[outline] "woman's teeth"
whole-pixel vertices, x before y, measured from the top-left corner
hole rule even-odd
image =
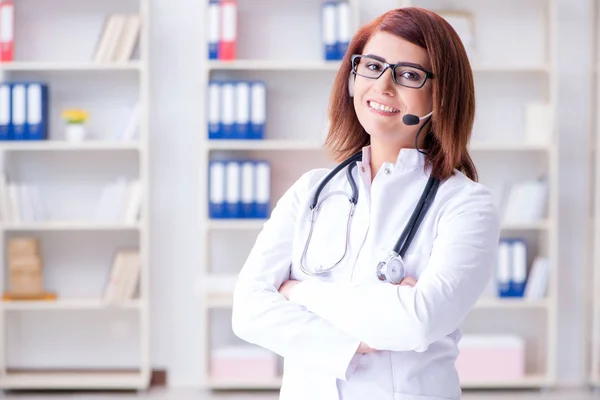
[[[368,102],[370,107],[376,110],[391,113],[395,113],[399,112],[399,110],[392,108],[388,106],[383,105],[373,101],[370,101]]]

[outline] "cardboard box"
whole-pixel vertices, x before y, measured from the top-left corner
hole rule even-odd
[[[23,255],[9,259],[8,263],[9,267],[9,271],[42,271],[42,261],[39,256],[31,255]]]
[[[34,295],[43,293],[43,277],[41,273],[37,271],[27,271],[11,271],[9,279],[10,283],[10,293],[16,295]]]
[[[27,255],[40,255],[40,249],[39,240],[34,238],[26,237],[21,237],[19,238],[13,238],[9,239],[8,244],[8,255],[9,259],[20,256]]]

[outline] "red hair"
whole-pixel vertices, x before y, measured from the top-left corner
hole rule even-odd
[[[442,17],[428,10],[412,7],[390,10],[361,28],[353,38],[342,61],[342,66],[338,72],[333,86],[329,106],[330,128],[325,143],[336,161],[340,161],[358,152],[370,142],[370,137],[361,125],[355,113],[353,102],[348,91],[352,54],[361,54],[366,44],[375,33],[382,31],[393,34],[425,49],[431,62],[434,79],[431,80],[433,97],[433,116],[424,128],[427,163],[432,166],[432,175],[442,179],[448,178],[457,169],[473,180],[478,180],[475,166],[468,152],[468,148],[475,115],[475,99],[473,75],[465,49],[457,33]]]

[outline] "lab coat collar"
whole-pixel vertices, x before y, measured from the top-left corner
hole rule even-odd
[[[425,155],[416,149],[412,148],[404,148],[400,150],[400,151],[396,160],[396,167],[399,167],[411,169],[422,167],[425,163]],[[370,145],[362,148],[362,163],[359,163],[359,165],[365,165],[365,166],[370,164],[371,147]]]

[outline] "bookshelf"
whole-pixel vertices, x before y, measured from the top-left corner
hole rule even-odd
[[[9,290],[5,244],[13,237],[33,237],[39,240],[43,260],[44,289],[57,294],[56,300],[0,300],[0,341],[5,344],[0,351],[0,390],[57,390],[143,390],[149,386],[151,370],[150,340],[149,189],[149,42],[150,0],[72,2],[60,0],[51,4],[34,0],[15,2],[14,61],[0,63],[1,81],[34,81],[47,83],[49,94],[48,139],[38,141],[0,141],[1,164],[10,182],[35,184],[43,198],[44,217],[13,220],[3,215],[0,221],[0,235],[2,243],[3,291]],[[138,14],[142,20],[132,57],[121,61],[93,61],[106,23],[112,14]],[[94,219],[96,203],[104,188],[120,176],[140,182],[139,217],[132,221]],[[140,256],[139,294],[119,304],[109,304],[103,297],[115,255],[121,248],[136,249]],[[88,139],[78,142],[65,140],[61,110],[74,107],[89,110]],[[137,127],[140,134],[127,140],[118,137],[127,127],[134,105],[139,102],[140,112]]]
[[[500,204],[505,194],[506,184],[545,175],[549,184],[547,212],[545,218],[536,222],[504,223],[501,236],[524,238],[528,245],[528,273],[535,256],[542,255],[549,260],[551,274],[546,296],[537,300],[503,299],[488,295],[479,301],[465,324],[463,333],[514,333],[523,336],[526,342],[526,375],[517,380],[462,382],[465,389],[547,388],[556,384],[557,296],[558,169],[556,122],[552,124],[549,141],[541,143],[526,141],[525,107],[530,102],[544,102],[555,108],[557,87],[556,56],[556,1],[552,0],[523,4],[515,0],[504,2],[481,2],[474,0],[417,0],[413,1],[382,1],[376,6],[366,2],[350,1],[353,30],[389,9],[401,6],[416,6],[437,10],[465,10],[474,14],[476,49],[516,47],[509,52],[475,52],[472,62],[475,78],[478,108],[471,147],[471,152],[480,174],[480,180],[491,188]],[[228,381],[214,379],[210,374],[211,352],[226,341],[230,344],[239,344],[227,325],[232,303],[231,292],[240,269],[264,221],[240,219],[219,220],[210,218],[208,212],[208,165],[211,160],[233,158],[268,159],[272,166],[271,206],[303,172],[311,168],[334,165],[325,156],[322,146],[326,122],[326,111],[330,88],[339,66],[339,62],[322,60],[320,38],[311,36],[302,41],[294,40],[294,50],[281,46],[299,26],[310,32],[320,32],[321,2],[260,0],[260,4],[239,1],[238,18],[238,59],[231,61],[207,60],[201,76],[205,94],[211,80],[263,80],[267,86],[267,126],[264,140],[208,140],[208,110],[200,132],[202,139],[199,161],[200,232],[203,258],[196,289],[204,306],[206,333],[204,347],[205,367],[204,386],[213,389],[278,389],[281,382],[279,377],[262,381],[233,379]],[[280,16],[294,15],[283,28]],[[514,59],[498,58],[509,53],[516,54]],[[263,26],[260,33],[252,32],[251,27]],[[530,35],[532,40],[522,40],[523,35]],[[223,330],[215,334],[215,324]],[[511,28],[504,22],[511,17]],[[235,252],[228,243],[235,243]]]

